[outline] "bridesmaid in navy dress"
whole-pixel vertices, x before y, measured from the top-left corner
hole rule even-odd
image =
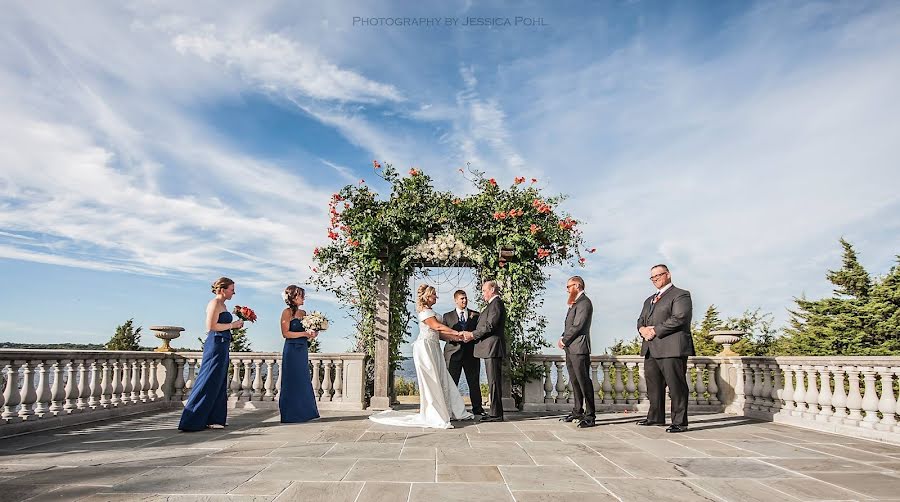
[[[216,296],[207,304],[206,319],[207,337],[203,347],[203,356],[200,368],[188,400],[184,408],[178,428],[183,431],[197,431],[209,428],[221,428],[225,426],[227,411],[227,373],[229,365],[229,349],[231,341],[231,330],[243,327],[243,320],[232,321],[232,316],[224,302],[231,299],[235,293],[235,284],[230,278],[222,277],[212,284],[212,291]]]
[[[281,369],[281,385],[279,395],[279,406],[282,423],[297,423],[319,418],[316,401],[311,382],[308,354],[309,341],[316,338],[318,332],[306,330],[301,321],[307,313],[299,308],[304,303],[305,293],[303,289],[292,284],[286,288],[283,296],[288,307],[284,309],[281,318],[281,332],[285,339]]]

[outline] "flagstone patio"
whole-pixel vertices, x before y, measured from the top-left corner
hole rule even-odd
[[[559,415],[513,412],[505,423],[460,422],[457,428],[442,431],[391,427],[371,423],[364,412],[326,412],[320,421],[282,426],[273,410],[229,410],[229,428],[186,434],[176,430],[179,411],[153,413],[0,439],[0,500],[171,501],[428,501],[575,501],[712,500],[716,501],[837,500],[900,500],[900,446],[823,433],[723,414],[693,416],[689,433],[672,435],[657,427],[640,427],[634,424],[639,417],[631,413],[600,415],[597,428],[583,430],[557,421]]]

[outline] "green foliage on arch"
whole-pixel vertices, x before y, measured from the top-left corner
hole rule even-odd
[[[313,283],[333,293],[357,321],[356,349],[373,357],[375,344],[376,282],[383,272],[390,273],[390,337],[392,370],[402,361],[398,348],[408,338],[411,316],[407,309],[411,296],[409,280],[417,268],[423,266],[455,266],[462,261],[473,268],[478,281],[494,279],[501,283],[501,296],[506,304],[508,314],[506,333],[510,356],[509,361],[514,389],[541,374],[541,366],[525,364],[526,357],[548,346],[542,335],[547,321],[536,313],[547,277],[546,268],[565,264],[584,266],[582,233],[576,228],[579,222],[556,208],[565,196],[544,197],[535,179],[516,178],[511,185],[504,187],[481,172],[460,170],[474,186],[476,192],[464,197],[433,188],[431,177],[413,168],[405,176],[389,165],[382,166],[376,161],[374,165],[377,174],[391,184],[391,195],[385,200],[364,183],[346,186],[331,197],[330,210],[329,244],[314,251]],[[508,261],[500,258],[500,249],[511,249],[516,256]]]

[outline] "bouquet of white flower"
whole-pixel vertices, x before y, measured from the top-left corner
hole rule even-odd
[[[314,331],[322,331],[327,330],[329,326],[329,322],[325,315],[318,311],[310,311],[302,320],[303,325],[307,330]]]

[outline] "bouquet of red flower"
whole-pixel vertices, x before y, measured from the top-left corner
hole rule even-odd
[[[244,321],[253,323],[257,320],[257,316],[254,311],[250,308],[245,306],[240,306],[238,305],[234,307],[233,314],[240,319]]]

